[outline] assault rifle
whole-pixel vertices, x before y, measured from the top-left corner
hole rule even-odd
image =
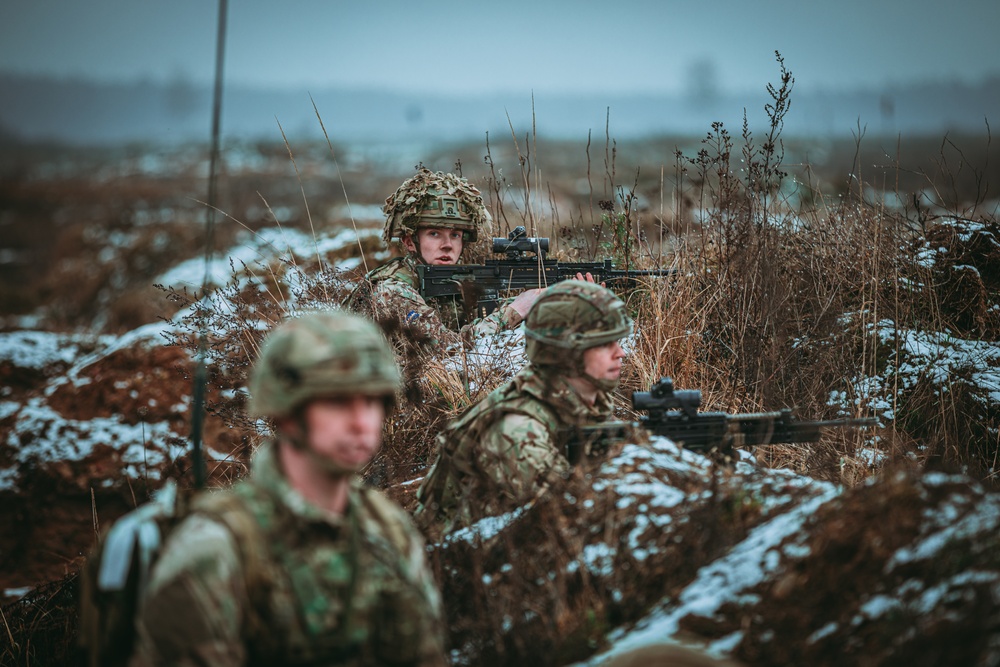
[[[610,445],[627,440],[638,427],[654,435],[664,436],[692,451],[708,451],[715,449],[725,454],[738,447],[786,443],[814,442],[819,440],[822,429],[830,427],[841,428],[854,428],[876,426],[878,421],[873,418],[841,419],[818,421],[799,420],[787,409],[775,412],[732,414],[721,412],[698,412],[701,402],[701,392],[697,390],[675,390],[671,378],[663,377],[647,391],[632,393],[632,409],[648,413],[637,422],[613,422],[570,429],[563,434],[567,459],[574,464],[585,456],[597,456],[603,454]]]
[[[525,227],[519,225],[505,238],[492,238],[492,252],[505,258],[485,261],[482,265],[418,265],[419,291],[424,298],[444,296],[462,296],[470,306],[473,299],[476,304],[476,312],[488,314],[495,310],[503,293],[534,288],[542,288],[560,281],[575,278],[578,273],[584,274],[591,273],[595,281],[611,287],[633,285],[638,277],[653,276],[672,276],[676,271],[672,269],[637,270],[617,269],[611,260],[592,262],[561,263],[546,257],[549,247],[549,238],[527,236]]]

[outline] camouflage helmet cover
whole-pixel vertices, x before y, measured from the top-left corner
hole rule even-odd
[[[290,416],[303,404],[312,398],[361,395],[394,397],[401,380],[390,346],[374,323],[360,316],[338,311],[310,313],[283,323],[268,335],[252,371],[250,381],[250,413],[255,416],[274,417]]]
[[[479,190],[465,179],[450,173],[432,172],[422,166],[415,175],[405,181],[385,202],[383,208],[386,218],[383,240],[387,242],[413,233],[420,227],[436,227],[461,230],[465,241],[475,242],[480,231],[486,234],[491,233],[492,221]]]
[[[582,350],[616,341],[632,333],[633,323],[626,311],[625,304],[610,290],[598,284],[576,280],[566,280],[558,283],[544,290],[531,309],[525,322],[526,354],[530,362],[537,366],[563,365],[572,366],[580,362]]]

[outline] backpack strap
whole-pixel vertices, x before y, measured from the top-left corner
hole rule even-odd
[[[113,667],[126,664],[134,647],[134,618],[146,594],[150,572],[160,552],[165,537],[184,516],[188,494],[178,489],[174,481],[168,481],[148,502],[120,517],[103,537],[99,538],[80,573],[79,582],[80,619],[78,637],[79,645],[85,649],[89,667]]]

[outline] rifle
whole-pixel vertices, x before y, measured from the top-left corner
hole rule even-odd
[[[648,413],[636,422],[613,422],[572,428],[563,433],[565,454],[570,463],[575,463],[585,456],[596,456],[604,453],[610,445],[625,441],[639,428],[653,435],[664,436],[692,451],[709,451],[714,449],[727,454],[737,447],[789,443],[817,442],[824,428],[855,428],[875,426],[879,423],[876,418],[863,418],[814,421],[799,420],[787,409],[774,412],[731,414],[723,412],[698,412],[701,402],[701,392],[697,390],[675,390],[671,378],[663,377],[646,392],[632,392],[632,409]]]
[[[525,227],[519,225],[505,238],[493,238],[492,253],[505,256],[503,259],[486,260],[482,265],[418,265],[419,291],[422,297],[461,296],[471,303],[474,298],[476,302],[476,312],[488,314],[497,308],[502,293],[534,288],[542,288],[560,281],[575,278],[577,274],[591,273],[596,282],[612,286],[626,287],[634,285],[638,277],[675,275],[674,269],[637,270],[616,269],[611,259],[594,262],[561,263],[545,257],[549,247],[549,238],[527,236]]]

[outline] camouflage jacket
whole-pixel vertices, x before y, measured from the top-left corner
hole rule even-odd
[[[403,257],[396,258],[368,273],[363,281],[348,298],[348,306],[355,310],[369,314],[378,322],[382,313],[392,313],[408,324],[416,327],[438,344],[451,345],[462,342],[470,346],[475,340],[494,335],[501,330],[515,328],[523,320],[518,313],[503,304],[488,316],[477,318],[472,314],[467,313],[461,298],[448,296],[426,300],[419,294],[419,280],[416,257],[411,253]]]
[[[614,409],[609,395],[600,392],[594,406],[588,406],[562,377],[543,372],[529,365],[443,430],[437,439],[438,457],[418,491],[417,521],[429,527],[435,526],[447,532],[482,518],[508,511],[534,498],[554,479],[569,472],[569,464],[561,449],[558,432],[564,428],[607,421]]]
[[[136,619],[137,649],[130,665],[234,666],[239,665],[446,665],[439,595],[425,561],[423,541],[405,513],[376,491],[353,484],[349,492],[348,508],[342,517],[330,514],[308,503],[280,474],[272,447],[266,445],[257,455],[251,477],[228,490],[205,495],[235,494],[241,498],[260,533],[257,540],[233,539],[247,533],[212,517],[211,500],[204,501],[171,533],[151,574],[148,594]]]

